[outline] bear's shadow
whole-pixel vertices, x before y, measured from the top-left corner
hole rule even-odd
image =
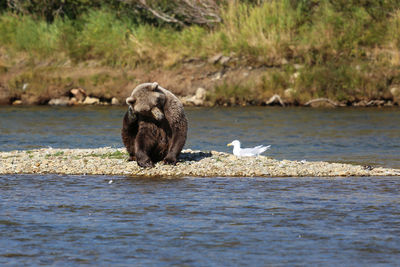
[[[180,162],[191,161],[199,161],[205,158],[212,157],[212,153],[210,152],[194,151],[196,152],[181,152],[178,158],[179,163]]]

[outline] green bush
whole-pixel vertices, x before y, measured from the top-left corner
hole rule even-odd
[[[3,14],[0,18],[0,40],[1,44],[26,52],[37,52],[40,54],[45,54],[57,49],[57,42],[60,33],[59,28],[60,24],[57,22],[49,24],[42,20],[38,21],[29,16],[17,16],[7,13],[9,14]]]
[[[219,53],[235,58],[229,64],[269,67],[260,83],[223,84],[216,87],[215,97],[221,99],[235,98],[239,101],[245,101],[250,97],[267,97],[273,93],[281,93],[288,88],[295,88],[300,97],[328,97],[341,101],[361,98],[366,95],[378,97],[393,84],[398,84],[400,60],[400,2],[392,0],[321,0],[221,1],[220,15],[223,21],[211,28],[195,25],[183,27],[160,21],[148,12],[134,8],[136,1],[102,0],[98,1],[78,0],[69,1],[47,0],[18,1],[12,0],[20,6],[11,12],[7,7],[0,5],[0,50],[16,54],[21,53],[33,62],[37,59],[62,60],[84,65],[91,63],[118,68],[175,68],[187,58],[199,58],[205,61]],[[149,1],[149,5],[174,17],[183,21],[187,19],[179,7],[181,1]],[[291,78],[296,71],[299,75],[298,79]],[[295,69],[294,65],[301,65],[301,70]]]

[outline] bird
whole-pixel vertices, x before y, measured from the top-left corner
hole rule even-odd
[[[266,146],[261,145],[253,147],[254,148],[241,148],[240,145],[241,145],[239,140],[235,140],[230,143],[226,145],[229,146],[233,146],[233,154],[236,156],[242,156],[246,157],[257,156],[264,152],[270,148],[270,145]]]

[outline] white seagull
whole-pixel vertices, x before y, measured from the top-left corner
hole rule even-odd
[[[266,146],[261,145],[251,148],[243,148],[243,150],[240,146],[240,142],[239,140],[235,140],[230,143],[226,145],[229,146],[233,146],[233,154],[236,156],[245,156],[243,157],[257,156],[264,152],[270,148],[270,145]]]

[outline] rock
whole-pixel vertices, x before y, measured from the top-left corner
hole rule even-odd
[[[224,56],[223,56],[219,59],[219,63],[222,65],[223,65],[227,64],[230,60],[230,57]]]
[[[370,101],[365,105],[370,106],[379,106],[377,107],[382,106],[385,104],[385,101],[383,100],[372,100]]]
[[[366,107],[367,106],[367,102],[364,100],[361,101],[352,103],[354,104],[351,104],[356,107]]]
[[[392,94],[393,98],[393,102],[399,104],[400,106],[400,87],[393,87],[391,88],[390,89],[390,93]]]
[[[73,97],[69,99],[68,105],[72,105],[71,106],[73,105],[77,105],[81,103],[79,102],[78,101],[75,97]]]
[[[100,102],[100,100],[98,98],[87,96],[83,102],[83,104],[88,105],[92,105],[101,103]]]
[[[200,87],[196,90],[195,97],[195,99],[200,100],[205,100],[206,98],[206,90],[204,88]]]
[[[393,102],[392,101],[389,101],[385,102],[384,106],[387,107],[392,107],[393,106]]]
[[[12,105],[22,105],[22,101],[20,100],[14,100],[12,103]]]
[[[111,100],[111,105],[120,105],[120,104],[119,100],[115,97],[114,96]]]
[[[212,57],[207,61],[212,64],[216,64],[218,63],[222,65],[224,65],[228,63],[231,59],[231,57],[227,56],[223,56],[223,54],[221,53],[218,54]]]
[[[78,102],[82,102],[84,101],[86,96],[86,92],[81,88],[75,88],[71,90],[70,93],[77,101]]]
[[[206,99],[207,93],[205,89],[200,87],[196,90],[196,91],[195,95],[191,96],[184,97],[180,99],[184,106],[203,106]]]
[[[220,53],[212,57],[207,61],[212,64],[217,64],[219,60],[220,60],[223,55],[224,54]]]
[[[212,81],[219,80],[223,77],[223,73],[222,72],[218,72],[214,75],[215,76],[211,78]]]
[[[284,107],[285,105],[285,103],[284,103],[279,95],[276,94],[274,95],[267,101],[266,102],[267,105],[280,105]]]
[[[69,105],[69,101],[70,101],[68,97],[62,97],[58,98],[52,99],[48,102],[49,105],[58,106],[65,106]]]

